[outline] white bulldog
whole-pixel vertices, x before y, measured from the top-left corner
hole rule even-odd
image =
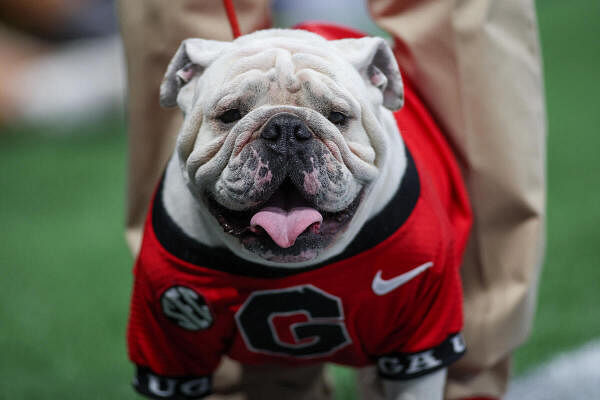
[[[226,248],[243,259],[270,267],[292,270],[318,264],[341,253],[368,220],[379,212],[390,202],[402,180],[407,164],[405,148],[392,113],[403,105],[403,83],[392,51],[382,38],[368,38],[328,41],[310,32],[287,30],[266,30],[243,36],[232,42],[190,39],[184,41],[169,65],[160,93],[161,104],[168,107],[179,105],[185,116],[177,141],[175,153],[167,167],[162,198],[166,211],[178,227],[190,237],[207,246]],[[442,399],[446,373],[445,368],[424,376],[404,381],[383,380],[387,399]]]

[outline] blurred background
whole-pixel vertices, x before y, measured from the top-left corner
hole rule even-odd
[[[0,318],[0,399],[135,399],[129,384],[133,369],[126,357],[124,337],[132,275],[132,262],[123,237],[125,172],[124,67],[112,0],[55,0],[21,1],[1,0],[0,5],[0,228]],[[600,399],[600,119],[600,2],[593,0],[541,0],[537,3],[545,69],[549,129],[548,152],[548,235],[546,261],[540,284],[538,313],[530,340],[515,355],[515,381],[509,399]],[[340,22],[376,34],[382,34],[366,17],[366,10],[361,1],[277,1],[273,2],[276,25],[287,27],[304,20],[314,19]],[[340,399],[355,399],[352,370],[332,366]],[[565,377],[566,369],[571,388],[555,388]],[[596,382],[594,387],[581,389],[586,381]]]

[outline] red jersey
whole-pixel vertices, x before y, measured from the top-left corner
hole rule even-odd
[[[210,393],[210,377],[224,354],[245,364],[280,363],[291,365],[330,362],[353,366],[377,364],[380,375],[389,379],[410,379],[439,369],[458,359],[466,349],[459,333],[462,327],[462,297],[459,269],[471,222],[471,216],[465,189],[453,155],[439,130],[409,84],[405,81],[405,107],[394,114],[406,145],[408,163],[406,173],[392,200],[382,211],[367,222],[356,237],[342,253],[323,263],[300,269],[287,269],[268,267],[243,260],[224,248],[210,248],[185,235],[169,217],[162,205],[161,184],[156,193],[146,222],[142,246],[134,269],[135,279],[128,330],[129,357],[138,367],[134,386],[139,392],[154,397],[176,399],[198,398]]]

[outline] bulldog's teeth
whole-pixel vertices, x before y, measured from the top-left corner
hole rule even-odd
[[[234,227],[226,221],[225,217],[221,215],[218,215],[217,218],[218,221],[221,225],[223,229],[226,233],[233,233],[234,229]]]
[[[239,236],[240,235],[243,233],[244,233],[251,229],[250,228],[249,226],[246,226],[242,228],[238,228],[235,233],[235,234]]]
[[[322,223],[315,223],[311,225],[310,228],[311,233],[313,233],[318,234],[320,230],[321,224]]]
[[[344,212],[341,213],[336,215],[335,217],[336,221],[341,223],[341,222],[345,221],[348,217],[349,216],[348,213]]]
[[[251,232],[252,232],[258,235],[265,235],[266,233],[266,231],[261,226],[257,225],[254,225],[250,227]]]

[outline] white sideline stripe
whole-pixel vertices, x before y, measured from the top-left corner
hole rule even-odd
[[[561,354],[529,373],[515,380],[511,385],[505,400],[600,400],[600,339],[588,343],[574,351]]]

